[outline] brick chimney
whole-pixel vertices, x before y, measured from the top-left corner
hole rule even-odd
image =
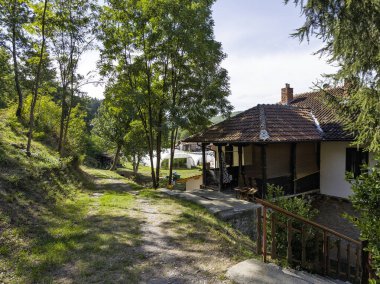
[[[286,105],[288,105],[293,99],[293,88],[290,88],[290,84],[286,83],[284,88],[281,89],[281,104]]]

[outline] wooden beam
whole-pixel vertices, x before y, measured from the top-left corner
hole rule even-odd
[[[238,186],[242,186],[244,182],[242,168],[242,145],[238,145]]]
[[[317,142],[317,149],[316,153],[317,157],[315,158],[317,158],[317,162],[318,170],[320,170],[320,160],[321,146],[321,142]]]
[[[206,144],[204,143],[202,143],[202,182],[204,186],[207,186],[206,171]]]
[[[220,145],[218,145],[218,150],[219,166],[219,186],[218,184],[219,191],[222,191],[223,183],[223,171],[222,166],[223,168],[222,159],[222,146]]]
[[[264,198],[266,194],[267,184],[267,172],[266,151],[267,145],[263,144],[261,146],[261,161],[262,179],[262,184],[261,188],[262,192],[261,191],[262,195],[261,197]]]
[[[291,146],[291,153],[290,164],[291,182],[291,189],[293,192],[293,194],[296,194],[296,157],[296,143],[292,143]]]

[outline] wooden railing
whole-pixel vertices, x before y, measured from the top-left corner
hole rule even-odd
[[[256,198],[255,202],[261,204],[263,208],[258,208],[257,217],[257,227],[258,231],[257,246],[257,253],[262,255],[264,262],[269,258],[273,260],[278,260],[285,259],[290,266],[299,267],[305,270],[327,276],[355,283],[368,283],[369,259],[368,253],[364,249],[368,243],[356,240],[342,234],[324,226],[283,209],[267,201]]]

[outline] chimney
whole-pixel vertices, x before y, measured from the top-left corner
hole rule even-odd
[[[290,88],[290,84],[286,83],[284,88],[281,89],[281,104],[286,105],[288,105],[293,99],[293,88]]]

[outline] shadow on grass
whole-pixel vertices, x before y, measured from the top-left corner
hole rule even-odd
[[[170,213],[166,212],[160,212],[160,214],[172,214],[174,218],[169,222],[165,222],[161,224],[164,229],[177,228],[179,236],[178,238],[180,242],[188,241],[196,243],[210,241],[210,236],[214,236],[225,248],[224,252],[237,259],[244,259],[252,257],[256,257],[255,253],[255,242],[253,241],[247,236],[234,229],[231,225],[218,219],[201,206],[192,202],[165,195],[153,189],[146,189],[139,192],[139,196],[149,198],[154,201],[165,205],[176,204],[180,209],[179,213],[175,212]]]
[[[102,189],[106,197],[92,198],[78,191],[84,189],[83,183],[89,184],[80,171],[68,164],[63,167],[49,164],[38,167],[27,168],[24,161],[20,162],[21,154],[9,155],[10,151],[0,146],[0,170],[2,174],[0,178],[0,282],[9,283],[49,283],[57,279],[64,281],[89,283],[106,281],[124,283],[137,281],[139,271],[135,269],[135,260],[139,258],[139,254],[132,249],[139,244],[141,220],[127,216],[121,207],[116,204],[110,196],[117,194],[122,196],[121,200],[126,201],[132,198],[126,194],[125,186],[108,190]],[[98,200],[102,199],[102,204],[98,206],[96,212],[88,212]],[[14,179],[9,177],[15,175]]]

